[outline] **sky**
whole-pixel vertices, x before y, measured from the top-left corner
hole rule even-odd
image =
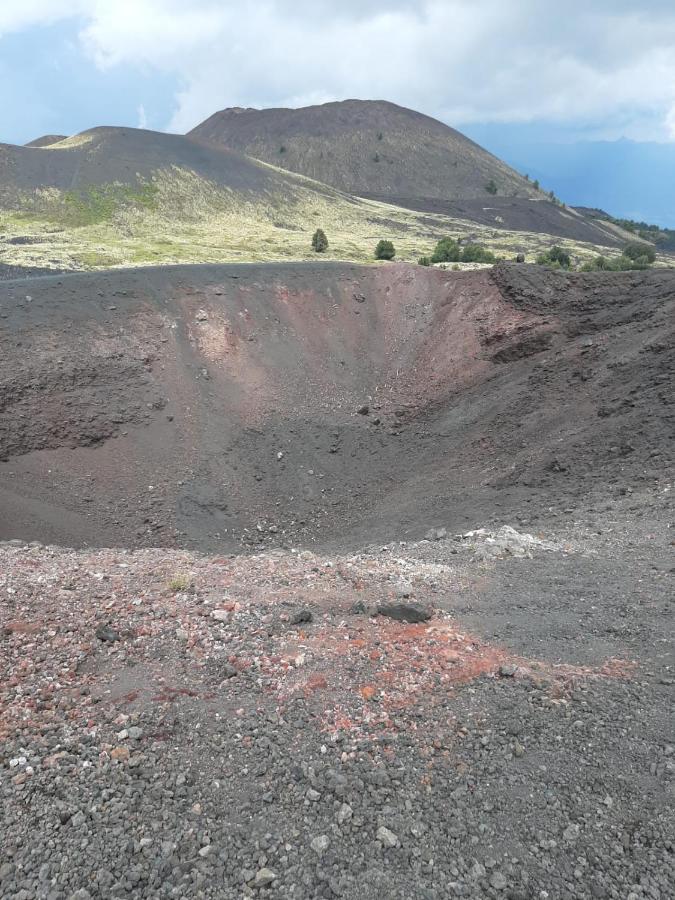
[[[128,125],[183,132],[224,106],[299,106],[344,98],[386,99],[417,109],[460,129],[520,169],[537,170],[562,199],[594,205],[592,193],[603,167],[595,166],[594,182],[569,177],[570,160],[583,167],[585,157],[571,149],[591,142],[617,161],[616,147],[632,141],[633,149],[666,166],[675,165],[675,0],[555,0],[254,0],[0,0],[0,142],[23,143],[44,133],[72,134],[98,124]],[[614,177],[608,193],[616,214],[650,212],[668,218],[671,204],[647,196],[641,206],[623,196],[621,179]],[[559,186],[574,182],[574,198],[567,198]]]

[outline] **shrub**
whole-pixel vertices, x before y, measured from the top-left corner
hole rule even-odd
[[[453,238],[444,238],[438,242],[431,258],[431,263],[448,262],[455,262],[460,260],[461,250],[458,243]]]
[[[284,154],[286,151],[286,147],[283,145],[281,145],[279,149],[279,154]]]
[[[538,265],[545,265],[556,268],[569,269],[571,264],[569,253],[559,246],[555,245],[545,253],[538,256],[536,260]]]
[[[593,260],[585,263],[580,269],[585,272],[602,271],[617,271],[640,270],[648,268],[650,264],[647,257],[643,256],[633,259],[625,254],[609,259],[603,256],[598,256]]]
[[[498,190],[497,184],[495,183],[494,179],[490,179],[490,181],[485,185],[485,189],[488,193],[492,195],[496,195]]]
[[[633,242],[626,245],[623,250],[623,255],[635,261],[646,259],[647,263],[653,263],[656,258],[656,253],[653,247],[644,243],[637,242]]]
[[[418,265],[427,267],[431,265],[431,258],[428,256],[423,256],[418,259]]]
[[[321,228],[317,228],[312,239],[312,248],[318,253],[325,251],[328,247],[328,240],[324,232]]]
[[[380,157],[378,153],[375,153],[372,158],[374,162],[378,163],[380,161]]]
[[[461,256],[462,261],[465,262],[491,263],[495,261],[495,255],[490,251],[477,244],[468,244],[463,250]]]
[[[539,190],[540,186],[539,180],[537,179],[536,178],[533,182],[533,187],[536,189],[534,190]]]
[[[390,260],[394,258],[395,254],[395,249],[393,243],[388,240],[380,240],[376,246],[375,251],[375,258],[379,260]]]
[[[187,591],[192,586],[192,581],[189,576],[182,574],[176,574],[167,583],[168,589],[174,593]]]

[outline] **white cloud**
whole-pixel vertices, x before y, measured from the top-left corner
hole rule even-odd
[[[138,123],[137,127],[140,129],[147,129],[148,125],[148,121],[146,111],[144,105],[140,104],[137,111],[138,115]]]
[[[98,67],[141,66],[177,75],[182,83],[170,128],[185,131],[222,106],[298,105],[348,97],[384,98],[423,110],[456,125],[473,121],[552,122],[605,127],[619,122],[624,131],[653,127],[658,121],[662,137],[675,139],[675,7],[670,0],[651,0],[640,7],[629,0],[572,0],[556,7],[531,0],[391,0],[386,4],[370,0],[190,0],[39,0],[1,0],[0,33],[76,14],[82,19],[81,45]]]

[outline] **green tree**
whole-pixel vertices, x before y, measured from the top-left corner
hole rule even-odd
[[[497,184],[495,183],[494,179],[490,179],[490,181],[485,185],[485,189],[488,193],[492,195],[496,195],[498,190]]]
[[[645,258],[649,263],[653,263],[656,258],[655,248],[647,244],[639,242],[633,242],[626,245],[623,250],[623,255],[635,261]]]
[[[320,228],[317,228],[312,239],[312,247],[316,253],[324,252],[329,246],[327,238],[324,231]]]
[[[571,265],[571,259],[569,253],[559,246],[554,245],[545,253],[539,255],[536,260],[537,264],[549,266],[556,268],[569,269]]]
[[[461,250],[458,243],[453,239],[448,237],[440,240],[437,244],[431,258],[431,263],[448,262],[455,262],[460,260]]]
[[[431,258],[428,256],[423,256],[418,259],[418,265],[427,267],[431,265]]]
[[[494,253],[477,244],[469,244],[462,250],[461,258],[463,262],[493,263],[495,259]]]
[[[390,260],[394,258],[395,254],[395,249],[393,243],[388,240],[380,240],[376,246],[375,251],[375,258],[379,260]]]

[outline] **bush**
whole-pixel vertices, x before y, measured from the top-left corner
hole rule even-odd
[[[545,254],[540,254],[536,259],[537,265],[544,265],[556,268],[569,269],[571,265],[571,261],[569,253],[559,246],[555,245],[549,249]]]
[[[448,262],[455,262],[460,260],[461,250],[458,243],[453,238],[444,238],[438,242],[431,258],[431,263]]]
[[[599,256],[583,265],[581,270],[585,272],[602,271],[618,271],[643,270],[649,267],[650,263],[646,256],[641,256],[634,259],[624,253],[622,255],[609,259],[603,256]]]
[[[428,256],[423,256],[418,259],[418,265],[427,267],[431,265],[431,258]]]
[[[656,254],[655,250],[652,246],[638,242],[633,242],[626,245],[623,250],[623,255],[634,261],[642,260],[646,260],[648,264],[654,262],[656,258]]]
[[[461,258],[463,262],[492,263],[495,261],[495,254],[477,244],[469,244],[462,250]]]
[[[325,251],[329,246],[327,237],[322,229],[318,228],[315,232],[312,239],[312,248],[318,253]]]
[[[488,193],[492,195],[496,195],[498,190],[497,184],[495,183],[494,179],[490,179],[490,181],[485,185],[485,189]]]
[[[394,258],[395,254],[395,249],[393,243],[388,240],[380,240],[375,249],[375,258],[379,260],[390,260]]]

